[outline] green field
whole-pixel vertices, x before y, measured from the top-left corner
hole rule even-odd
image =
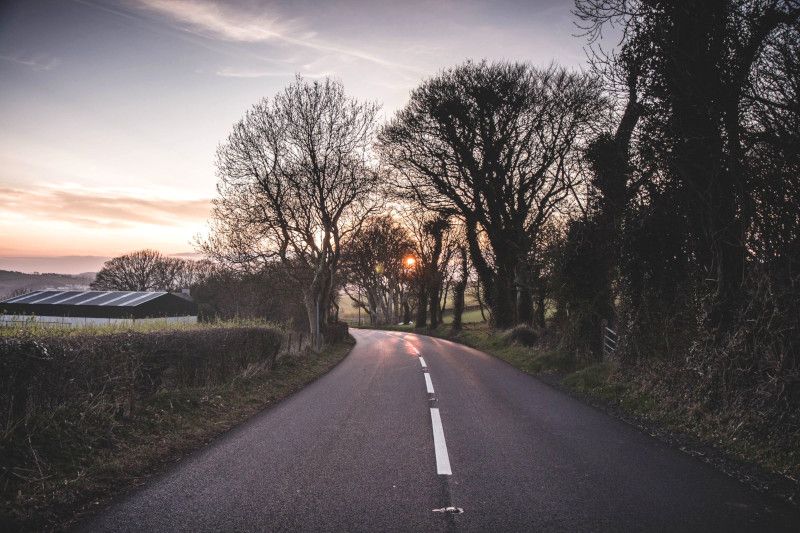
[[[462,316],[462,323],[466,324],[471,323],[479,323],[484,321],[478,308],[474,309],[465,310]],[[443,316],[443,322],[446,324],[451,324],[453,320],[453,315],[452,310],[446,309]],[[485,309],[483,313],[486,313],[488,319],[488,313]]]
[[[152,332],[186,330],[207,330],[222,327],[269,327],[282,328],[282,325],[258,319],[233,319],[217,322],[199,322],[193,323],[165,322],[135,322],[131,324],[116,324],[64,325],[44,324],[33,320],[0,325],[0,337],[16,337],[21,335],[36,336],[52,336],[59,335],[66,336],[111,334],[127,332]]]

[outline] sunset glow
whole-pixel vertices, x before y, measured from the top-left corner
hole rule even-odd
[[[215,150],[242,113],[261,98],[273,96],[298,73],[309,78],[332,76],[342,81],[349,94],[382,104],[380,120],[385,120],[406,101],[409,91],[423,79],[464,58],[517,59],[546,64],[555,56],[565,65],[584,63],[580,42],[572,38],[571,2],[551,0],[488,6],[481,3],[374,3],[366,10],[360,2],[295,4],[289,3],[134,0],[34,1],[3,2],[0,14],[0,168],[0,269],[8,256],[113,255],[145,247],[168,253],[192,252],[195,235],[206,231],[210,200],[215,194]]]

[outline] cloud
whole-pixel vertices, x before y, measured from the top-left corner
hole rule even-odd
[[[417,71],[417,68],[397,63],[360,49],[331,44],[318,38],[315,32],[304,30],[298,20],[281,20],[276,17],[270,17],[232,8],[229,3],[226,7],[204,0],[137,0],[139,6],[149,11],[164,15],[181,25],[183,29],[206,37],[228,41],[252,43],[273,42],[301,47],[321,52],[337,54],[346,58],[358,59],[388,67]]]
[[[250,69],[241,69],[230,67],[226,67],[216,71],[215,74],[220,77],[241,78],[254,78],[277,77],[290,77],[294,75],[292,72],[284,71],[265,71]]]
[[[169,225],[182,224],[188,221],[199,222],[206,219],[210,211],[210,199],[180,199],[160,197],[142,197],[101,190],[50,187],[41,187],[29,190],[0,186],[0,217],[10,216],[39,221],[63,221],[86,227],[117,228],[135,226],[140,224]]]
[[[39,55],[35,56],[27,56],[19,54],[4,54],[0,53],[0,60],[12,62],[32,69],[36,71],[48,71],[56,67],[60,62],[57,58],[51,57],[47,57]]]
[[[220,5],[200,0],[139,0],[139,4],[146,9],[167,15],[194,30],[202,32],[208,36],[225,40],[247,42],[259,42],[274,39],[282,39],[293,30],[291,23],[281,23],[276,19],[272,19],[262,16],[255,18],[242,16],[229,8],[224,8]]]
[[[290,78],[295,76],[296,72],[284,71],[272,71],[249,69],[241,69],[230,67],[225,67],[215,72],[216,76],[235,78],[254,78],[277,77],[286,77]],[[303,71],[302,76],[309,78],[319,78],[331,75],[331,72],[326,71],[318,72],[307,72]]]

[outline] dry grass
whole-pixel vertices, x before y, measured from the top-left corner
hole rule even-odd
[[[176,331],[200,331],[218,328],[222,326],[230,328],[243,327],[262,327],[283,328],[280,324],[254,319],[237,319],[220,322],[175,323],[141,322],[136,322],[132,324],[89,325],[77,327],[45,324],[32,320],[26,322],[0,325],[0,338],[7,337],[19,337],[23,336],[36,337],[56,336],[67,337],[94,335],[106,335],[130,332],[148,333],[153,332]]]
[[[284,357],[275,361],[278,343],[261,364],[245,361],[222,380],[210,376],[201,383],[170,377],[171,386],[160,386],[138,398],[126,413],[98,395],[96,405],[85,399],[55,403],[49,412],[35,409],[28,412],[24,421],[6,426],[0,442],[2,461],[0,530],[58,530],[91,513],[117,494],[141,483],[149,476],[266,407],[280,400],[326,372],[348,353],[351,345],[349,341],[336,345],[313,357]],[[197,332],[210,339],[215,326],[193,325],[171,329],[183,334]],[[101,328],[90,333],[110,340],[121,334],[116,328]],[[53,338],[53,328],[26,333],[36,340]],[[228,325],[226,339],[231,339],[230,330],[253,331],[253,325]],[[69,330],[63,333],[69,339],[88,335]],[[161,328],[154,334],[169,337],[169,331]]]

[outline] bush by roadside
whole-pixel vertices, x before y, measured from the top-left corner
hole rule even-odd
[[[58,529],[163,466],[314,379],[339,362],[350,349],[346,340],[317,355],[285,356],[285,333],[276,326],[247,324],[188,327],[145,331],[93,330],[52,331],[39,330],[0,335],[0,458],[1,530]]]
[[[507,345],[517,344],[528,347],[534,346],[538,339],[538,333],[530,326],[522,324],[514,327],[506,331],[501,334],[503,340]]]

